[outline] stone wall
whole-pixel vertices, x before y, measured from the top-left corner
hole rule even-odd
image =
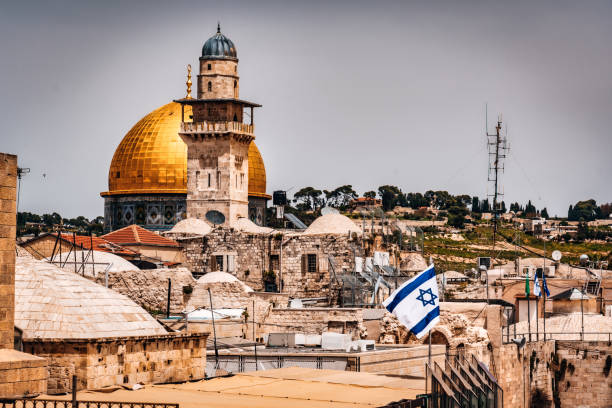
[[[311,334],[320,334],[327,331],[340,333],[351,334],[353,339],[359,339],[366,338],[367,332],[363,322],[363,309],[353,308],[305,308],[301,309],[273,308],[265,318],[263,327],[257,328],[260,337],[265,333],[273,333],[296,332]]]
[[[428,360],[428,346],[404,346],[386,350],[380,349],[374,352],[360,354],[360,371],[378,374],[410,376],[415,377],[425,377],[424,367]],[[446,356],[446,347],[442,345],[432,345],[432,364],[437,363],[443,367]]]
[[[612,362],[612,345],[606,342],[557,341],[556,345],[557,351],[557,361],[554,367],[557,380],[556,387],[561,407],[584,407],[597,408],[612,407],[612,371],[609,366]]]
[[[504,392],[504,408],[524,408],[532,406],[531,402],[537,390],[541,390],[546,400],[552,403],[552,385],[551,357],[554,353],[555,347],[555,341],[527,343],[521,350],[514,344],[505,344],[493,351],[495,361],[491,366],[492,370]],[[540,402],[537,406],[546,407],[545,403]]]
[[[5,348],[13,349],[14,340],[14,285],[15,265],[16,209],[17,156],[4,153],[0,153],[0,349]]]
[[[190,297],[189,290],[183,288],[190,287],[194,289],[196,282],[190,271],[184,268],[174,268],[170,269],[157,269],[133,271],[109,272],[108,277],[108,287],[113,290],[126,296],[148,311],[156,311],[165,312],[167,307],[168,285],[168,279],[171,279],[170,312],[175,313],[182,312]],[[100,272],[94,280],[101,285],[105,285],[105,275]]]
[[[337,273],[343,270],[352,270],[354,266],[353,250],[360,256],[360,246],[344,235],[315,235],[293,234],[289,235],[248,233],[226,228],[217,228],[204,237],[186,238],[178,238],[185,251],[185,264],[191,272],[204,273],[214,271],[210,261],[213,255],[226,254],[235,255],[235,267],[233,271],[227,271],[257,291],[264,291],[264,272],[272,270],[275,274],[276,285],[292,297],[335,297],[337,285],[332,278],[328,260],[329,254],[334,257]],[[315,273],[303,269],[302,255],[313,254],[317,256],[317,265]],[[271,255],[279,258],[280,271],[271,262]]]
[[[195,380],[204,378],[207,334],[189,334],[187,335],[172,335],[93,339],[74,339],[28,340],[24,341],[24,350],[34,355],[46,358],[49,364],[48,394],[70,392],[72,375],[77,375],[79,389],[95,389],[115,385],[140,383],[147,384]]]
[[[5,398],[17,398],[27,396],[34,396],[46,392],[47,366],[45,359],[23,353],[15,350],[5,349],[0,349],[0,399]]]

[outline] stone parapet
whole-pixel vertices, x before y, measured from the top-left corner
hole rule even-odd
[[[205,377],[206,343],[208,333],[104,338],[98,339],[24,339],[24,350],[37,356],[46,358],[49,363],[48,393],[61,393],[70,391],[72,375],[77,375],[79,389],[95,389],[115,385],[140,383],[148,384],[185,381],[201,379]]]
[[[47,364],[45,359],[10,349],[0,349],[0,399],[18,398],[38,395],[46,392],[47,384]]]

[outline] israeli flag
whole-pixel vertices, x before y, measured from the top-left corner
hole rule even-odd
[[[534,295],[538,297],[542,296],[541,295],[541,289],[539,279],[536,271],[535,275],[534,286]],[[545,275],[543,273],[543,287],[545,292],[548,297],[550,296],[550,293],[547,286],[546,281]]]
[[[439,305],[438,287],[435,272],[433,264],[425,270],[396,289],[383,303],[387,310],[396,316],[400,322],[419,339],[428,333],[439,321],[440,312]]]

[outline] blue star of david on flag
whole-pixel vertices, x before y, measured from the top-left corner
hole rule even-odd
[[[401,323],[419,339],[426,335],[439,321],[440,312],[438,289],[434,266],[433,264],[425,270],[396,289],[383,303],[387,310],[395,315]]]
[[[438,297],[433,293],[431,288],[424,290],[419,288],[420,293],[421,294],[415,298],[420,301],[421,301],[424,307],[430,304],[434,306],[435,306],[435,301]],[[429,300],[425,299],[424,295],[428,294],[429,296]]]

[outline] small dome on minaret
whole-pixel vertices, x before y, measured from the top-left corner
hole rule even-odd
[[[236,47],[232,41],[221,33],[220,26],[218,22],[217,33],[206,41],[202,49],[202,58],[209,59],[227,59],[236,60],[237,56]]]

